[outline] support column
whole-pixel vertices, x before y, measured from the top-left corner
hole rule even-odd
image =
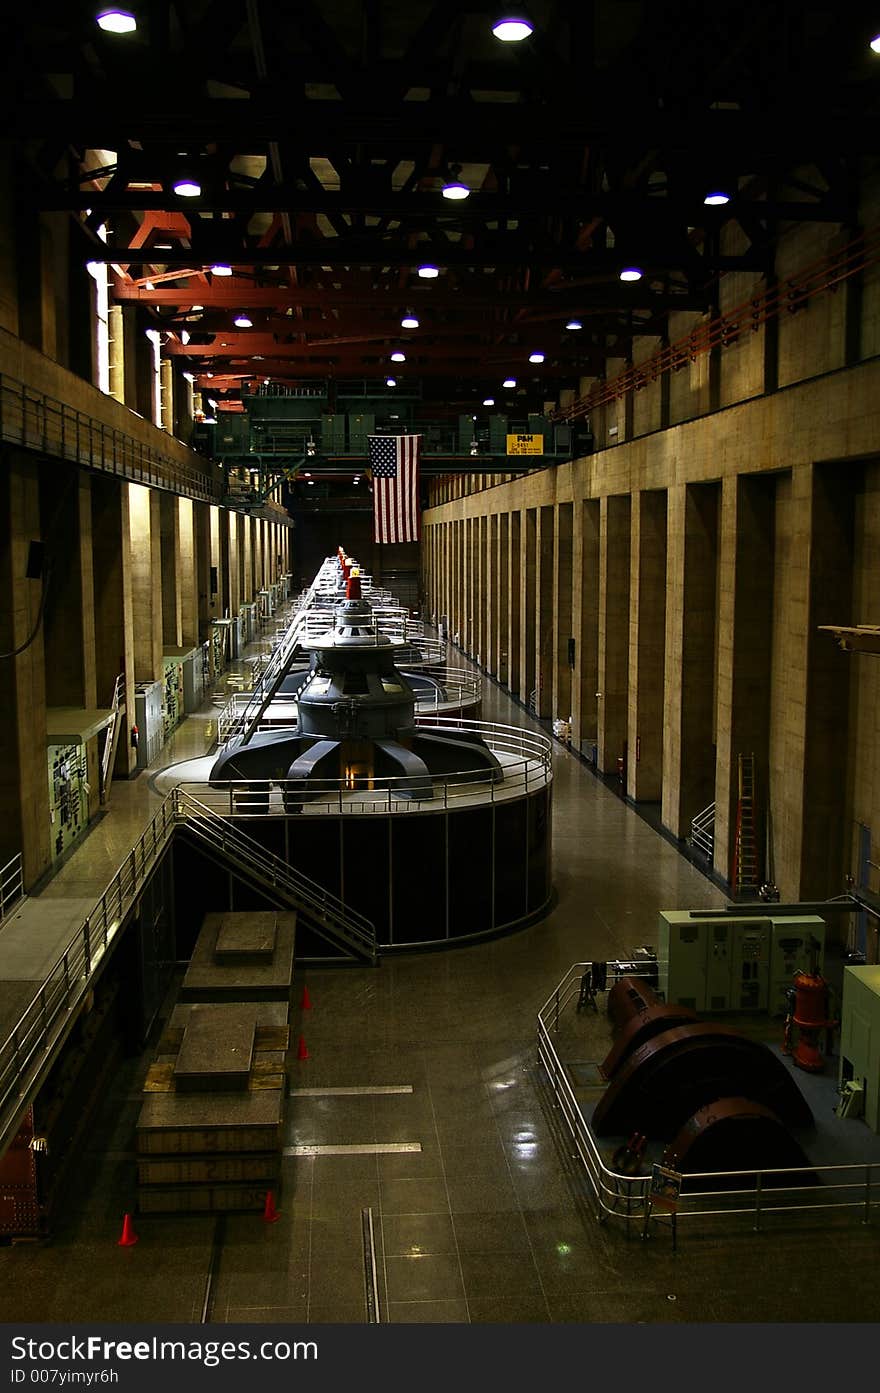
[[[163,624],[162,619],[162,556],[159,493],[140,485],[129,483],[129,530],[128,545],[132,590],[132,614],[134,641],[135,681],[151,682],[162,677]]]
[[[535,713],[542,718],[550,718],[552,714],[554,658],[554,510],[552,506],[543,506],[537,510],[535,627],[534,632],[536,676],[535,684],[536,694]]]
[[[572,714],[572,665],[570,659],[570,641],[575,641],[572,620],[573,503],[563,503],[556,507],[553,582],[554,647],[555,655],[553,678],[552,715],[567,722]]]
[[[51,864],[47,747],[44,636],[39,620],[44,577],[41,573],[28,578],[30,541],[42,541],[37,463],[30,457],[3,450],[0,474],[0,584],[5,601],[0,607],[0,652],[14,655],[0,662],[0,699],[5,716],[0,726],[0,865],[21,851],[25,888],[30,888]]]
[[[660,801],[662,791],[664,700],[667,502],[665,490],[650,490],[635,494],[632,518],[630,607],[630,675],[628,697],[628,745],[627,794],[634,801]]]
[[[51,574],[43,619],[46,665],[46,700],[49,707],[95,707],[97,698],[95,680],[94,643],[94,605],[90,479],[86,473],[63,465],[53,466],[52,472],[44,471],[40,483],[41,512]]]
[[[494,669],[497,680],[501,683],[508,684],[509,677],[509,514],[503,513],[497,519],[497,548],[495,556],[495,568],[497,592]]]
[[[197,582],[196,568],[197,564],[194,505],[191,499],[181,497],[177,499],[178,507],[180,616],[181,620],[181,647],[188,648],[197,646],[200,638],[199,611],[199,592],[201,588]]]
[[[536,628],[536,571],[537,509],[526,509],[523,514],[523,535],[521,543],[520,595],[520,699],[528,706],[536,681],[536,659],[535,650]]]
[[[585,742],[597,743],[598,734],[598,645],[600,502],[596,500],[584,500],[574,516],[580,530],[574,537],[575,563],[575,577],[573,613],[573,629],[577,639],[576,666],[573,682],[573,743],[580,752]]]
[[[598,631],[598,768],[605,773],[617,773],[619,758],[626,762],[630,574],[631,499],[627,495],[606,497],[601,500],[600,577]]]
[[[169,648],[182,646],[182,615],[180,565],[180,526],[179,497],[162,491],[158,496],[160,501],[161,537],[161,582],[163,646]]]
[[[521,595],[523,562],[522,513],[518,510],[511,513],[509,519],[508,580],[508,685],[512,694],[521,698],[521,658],[522,650]]]
[[[113,774],[121,778],[127,778],[136,766],[136,752],[131,746],[130,727],[135,721],[135,658],[132,596],[131,554],[127,542],[130,532],[128,487],[114,478],[96,472],[92,480],[95,659],[98,705],[108,706],[118,676],[123,676],[125,713],[120,731]]]

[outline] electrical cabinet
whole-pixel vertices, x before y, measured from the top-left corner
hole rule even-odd
[[[179,656],[164,656],[163,661],[162,703],[163,709],[163,741],[168,739],[182,718],[184,710],[183,681],[183,667]]]
[[[796,971],[821,970],[824,961],[825,921],[815,916],[728,916],[692,917],[688,911],[661,911],[658,932],[659,986],[667,1001],[690,1007],[697,1011],[767,1011],[782,1015],[786,1008],[785,989],[791,986]]]
[[[158,682],[135,684],[135,722],[139,732],[136,764],[138,769],[146,768],[157,756],[163,744],[163,684]]]
[[[256,601],[240,605],[239,615],[241,644],[242,649],[254,641],[257,635],[258,615]],[[242,656],[241,649],[237,656]]]
[[[183,686],[183,712],[193,712],[203,703],[205,689],[202,648],[194,648],[181,659]]]
[[[840,1086],[842,1091],[848,1085],[860,1086],[864,1119],[873,1132],[880,1133],[880,965],[844,967],[841,1018],[840,1054]]]
[[[48,749],[51,837],[53,860],[62,856],[84,831],[88,821],[88,786],[86,752],[83,744],[49,744]]]

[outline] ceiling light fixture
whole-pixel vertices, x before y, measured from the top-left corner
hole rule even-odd
[[[483,400],[482,404],[486,407],[493,407],[495,404],[495,399],[491,397],[488,397]]]
[[[397,379],[393,377],[386,377],[386,387],[395,387],[397,384]]]
[[[619,279],[624,282],[634,282],[639,280],[643,277],[643,272],[641,268],[634,266],[628,266],[621,269],[619,275]]]
[[[439,277],[439,268],[432,265],[423,265],[418,268],[417,274],[420,278],[427,279],[433,279]]]
[[[184,379],[185,379],[191,384],[195,382],[195,374],[185,371],[184,371],[182,375]]]
[[[393,362],[406,362],[406,355],[400,351],[395,351],[390,356],[390,360]]]
[[[173,189],[174,193],[181,197],[197,197],[201,195],[201,185],[193,178],[185,174],[174,180]]]
[[[502,42],[519,42],[530,36],[533,31],[534,26],[528,16],[521,10],[505,10],[503,14],[492,24],[492,34]]]
[[[581,330],[583,326],[582,322],[576,318],[572,318],[566,322],[565,329],[571,331]]]
[[[415,329],[419,327],[419,320],[414,314],[407,312],[401,320],[401,327],[408,329]]]
[[[510,378],[505,378],[502,384],[502,387],[508,389],[512,389],[516,387],[516,379]]]
[[[529,362],[535,364],[544,362],[545,356],[543,352],[534,352],[529,355]]]
[[[873,52],[880,54],[880,33],[870,41],[870,47]]]
[[[715,190],[706,194],[703,201],[705,206],[723,206],[730,202],[730,194],[721,190]]]
[[[458,164],[450,165],[450,176],[443,185],[442,190],[443,197],[451,201],[460,201],[469,197],[470,188],[462,182],[459,176],[461,168]]]
[[[235,326],[241,328],[249,328],[253,327],[253,322],[246,313],[240,313],[234,320]]]
[[[96,22],[103,31],[111,33],[120,34],[134,32],[137,28],[136,17],[132,12],[115,7],[109,7],[99,11],[96,16]]]
[[[204,310],[204,306],[200,304],[194,304],[190,306],[190,313],[200,312]]]
[[[232,266],[226,263],[215,263],[210,268],[213,275],[220,277],[228,277],[233,275]]]

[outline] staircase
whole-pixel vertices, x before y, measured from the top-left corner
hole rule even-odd
[[[691,844],[702,852],[712,862],[714,846],[714,831],[716,804],[713,802],[694,816],[691,822]]]
[[[124,709],[123,700],[125,692],[124,675],[120,674],[116,679],[111,703],[112,717],[110,724],[105,728],[103,745],[101,753],[101,793],[100,800],[102,804],[107,801],[112,769],[116,754],[121,726],[121,717]]]
[[[178,787],[173,792],[175,822],[179,830],[188,834],[222,866],[233,869],[236,874],[264,894],[297,911],[315,933],[345,956],[376,965],[378,958],[375,928],[371,922],[348,907],[318,884],[266,850],[257,842]]]
[[[760,887],[760,877],[755,822],[754,755],[738,755],[738,799],[737,803],[732,884],[735,891],[756,890]]]

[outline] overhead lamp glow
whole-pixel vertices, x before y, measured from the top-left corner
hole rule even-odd
[[[231,265],[224,263],[217,263],[212,265],[210,269],[213,275],[220,277],[227,277],[232,276],[233,272]]]
[[[406,362],[406,355],[400,351],[396,351],[390,355],[390,360],[393,362]]]
[[[582,322],[575,318],[568,320],[565,326],[566,330],[573,331],[581,330],[583,326]]]
[[[417,274],[420,278],[427,279],[433,279],[439,277],[439,268],[432,265],[423,265],[418,268]]]
[[[201,195],[201,185],[195,180],[188,176],[183,176],[175,180],[173,187],[174,193],[181,197],[197,197]]]
[[[880,54],[880,34],[879,34],[870,41],[870,48],[876,53]]]
[[[186,371],[184,371],[182,375],[184,379],[190,383],[194,383],[196,379],[194,374]]]
[[[491,407],[495,405],[495,399],[491,397],[488,397],[483,400],[483,406],[487,407]]]
[[[443,197],[451,201],[462,201],[470,196],[470,188],[459,179],[460,166],[455,165],[451,167],[450,178],[443,184],[442,191]]]
[[[106,32],[120,34],[135,32],[137,28],[136,16],[130,11],[114,7],[101,9],[96,16],[96,21],[99,27]]]
[[[508,389],[512,389],[516,387],[516,379],[510,378],[505,378],[502,384],[502,387]]]
[[[544,362],[545,358],[545,354],[541,352],[535,352],[529,355],[529,362],[535,364]]]
[[[190,306],[190,313],[200,312],[204,310],[204,306],[200,304],[194,304]]]
[[[386,387],[395,387],[397,384],[397,379],[393,377],[386,377]]]
[[[703,201],[705,206],[723,206],[730,202],[730,195],[722,190],[718,190],[707,193]]]
[[[415,329],[419,327],[419,320],[414,314],[406,313],[401,320],[401,327],[408,329]]]
[[[528,16],[521,11],[513,11],[507,10],[493,23],[492,34],[502,42],[519,42],[530,36],[533,31],[534,27]]]
[[[628,266],[620,270],[619,279],[623,282],[634,282],[640,280],[643,276],[643,270],[635,266]]]
[[[247,314],[241,312],[234,320],[235,326],[241,328],[248,328],[253,327],[253,323]]]

